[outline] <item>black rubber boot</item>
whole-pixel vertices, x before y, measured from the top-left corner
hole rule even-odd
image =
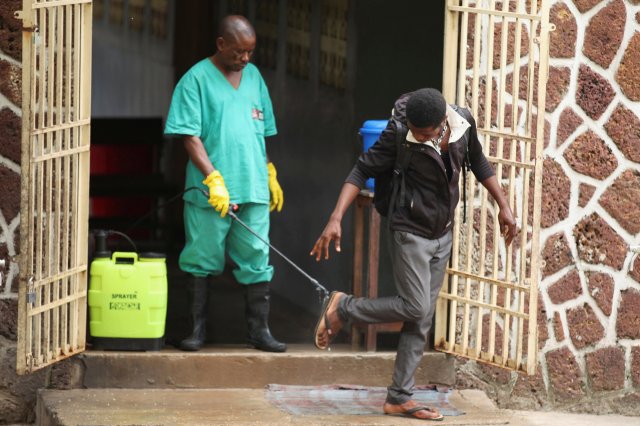
[[[191,276],[187,284],[188,285],[189,299],[191,311],[191,317],[193,329],[191,335],[180,342],[180,349],[186,351],[198,351],[204,344],[206,336],[206,317],[207,295],[208,285],[206,277],[201,277]]]
[[[268,325],[268,320],[270,304],[269,288],[267,281],[260,283],[243,285],[246,305],[245,313],[247,321],[248,331],[247,343],[257,349],[269,352],[285,352],[287,348],[286,344],[277,341],[271,334]]]

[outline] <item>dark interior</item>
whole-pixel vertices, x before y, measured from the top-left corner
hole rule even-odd
[[[287,55],[293,54],[282,46],[278,62],[269,65],[257,52],[255,59],[270,90],[279,132],[277,136],[267,139],[267,150],[278,171],[285,198],[283,212],[271,214],[271,243],[330,290],[350,291],[352,275],[353,233],[351,216],[347,215],[343,223],[342,253],[318,264],[308,254],[330,214],[341,186],[362,148],[357,131],[366,119],[387,119],[394,101],[400,94],[422,87],[441,88],[444,2],[357,0],[348,2],[346,86],[341,88],[321,83],[311,49],[311,70],[308,76],[295,75],[287,69]],[[110,26],[108,16],[94,24],[94,42],[91,193],[90,229],[114,229],[130,236],[139,251],[158,251],[166,254],[169,286],[167,336],[169,343],[184,336],[188,321],[183,275],[177,267],[177,258],[184,241],[180,194],[186,155],[180,142],[165,138],[162,133],[167,103],[175,84],[186,70],[197,61],[214,53],[216,25],[220,18],[230,12],[242,12],[255,21],[257,1],[228,2],[195,1],[175,2],[175,9],[168,12],[173,23],[166,39],[147,45],[144,38],[132,42],[130,28]],[[292,343],[310,342],[319,304],[316,292],[305,277],[272,252],[271,261],[276,271],[272,286],[272,333],[280,339]],[[244,341],[243,299],[238,286],[227,271],[212,285],[209,307],[209,341],[219,343],[238,343]],[[394,294],[384,232],[381,233],[380,295]],[[130,243],[115,234],[109,240],[110,249],[130,250]],[[394,336],[379,336],[379,347],[394,344]],[[165,73],[163,85],[153,83],[161,71]],[[287,9],[280,8],[279,19],[286,19]],[[114,75],[118,69],[130,70],[128,75]],[[258,30],[258,43],[267,43]],[[318,2],[311,0],[311,11],[316,10]],[[312,19],[312,25],[322,25]]]

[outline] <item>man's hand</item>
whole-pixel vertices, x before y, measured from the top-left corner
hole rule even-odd
[[[516,223],[513,213],[502,189],[495,175],[493,175],[481,182],[484,187],[488,190],[496,202],[500,209],[498,217],[501,235],[504,237],[506,245],[510,245],[518,233],[518,229]]]
[[[223,218],[226,216],[229,207],[230,197],[223,178],[218,170],[215,170],[207,176],[203,183],[209,187],[209,199],[208,201]]]
[[[501,209],[498,217],[500,228],[501,235],[504,237],[507,246],[511,244],[514,239],[518,234],[519,230],[518,230],[514,216],[510,208],[508,206],[502,209]]]
[[[283,191],[277,179],[277,173],[275,167],[272,162],[267,163],[268,175],[268,183],[271,196],[270,201],[270,212],[277,208],[277,211],[280,212],[283,206]]]
[[[310,254],[311,256],[315,256],[316,261],[320,261],[323,253],[325,260],[329,259],[329,248],[331,241],[334,241],[336,253],[341,251],[340,243],[341,239],[341,225],[339,220],[334,219],[330,219],[321,235],[316,242]]]

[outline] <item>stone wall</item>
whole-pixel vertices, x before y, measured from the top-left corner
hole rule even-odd
[[[21,0],[12,0],[0,2],[0,183],[0,259],[5,261],[5,269],[1,270],[0,291],[0,372],[0,418],[10,423],[28,420],[30,408],[33,404],[35,387],[23,380],[18,380],[15,373],[17,327],[17,265],[13,260],[19,249],[20,170],[21,98],[21,22],[13,18],[13,12],[21,6]],[[29,378],[29,382],[34,381],[39,382],[39,378]]]
[[[640,228],[640,0],[560,0],[552,2],[551,21],[557,26],[550,43],[550,75],[547,90],[546,118],[550,137],[546,142],[543,180],[541,245],[543,264],[541,274],[539,308],[539,336],[540,362],[538,375],[529,377],[461,361],[458,385],[485,388],[502,406],[516,408],[547,408],[640,415],[640,262],[629,250],[629,244],[638,244]]]
[[[0,198],[0,260],[4,260],[6,264],[0,284],[0,303],[7,305],[11,304],[10,300],[15,299],[16,287],[17,266],[12,260],[17,252],[20,202],[20,157],[21,113],[20,109],[21,101],[21,34],[20,27],[21,23],[13,18],[13,10],[20,1],[11,1],[0,4],[0,142],[0,180],[2,184]],[[0,324],[0,333],[5,334],[5,331]]]

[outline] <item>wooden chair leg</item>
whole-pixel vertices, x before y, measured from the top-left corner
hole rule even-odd
[[[364,237],[364,213],[362,204],[359,202],[355,202],[354,227],[354,248],[353,271],[353,277],[352,292],[355,297],[362,297],[363,293],[363,249],[364,245],[363,241]],[[360,350],[361,340],[360,331],[357,326],[352,326],[352,350]]]

